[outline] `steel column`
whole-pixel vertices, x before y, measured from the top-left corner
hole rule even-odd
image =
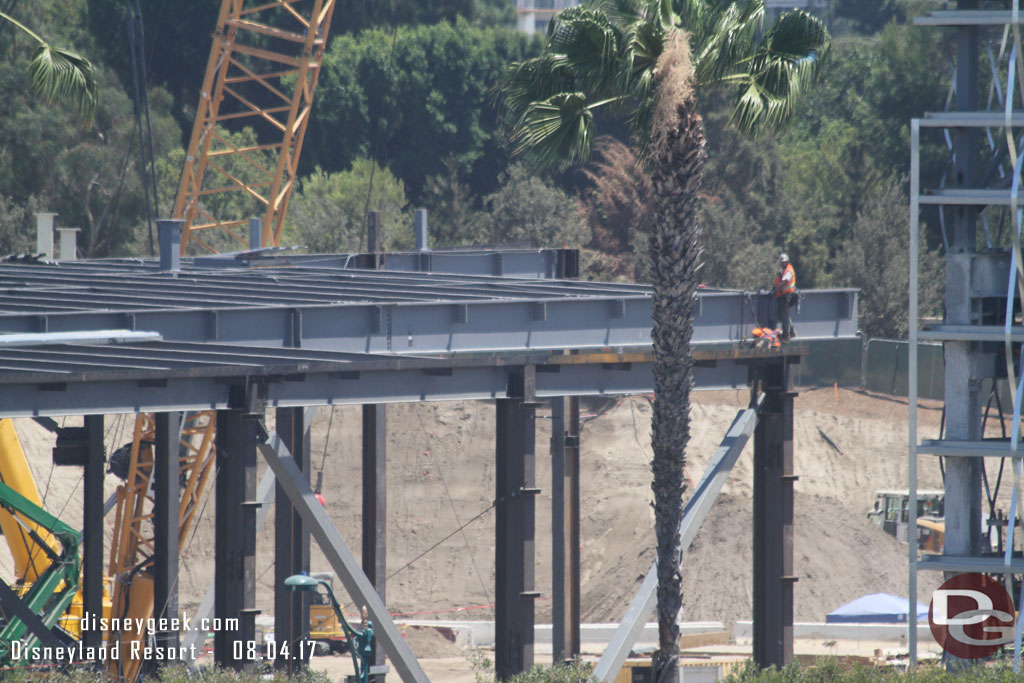
[[[215,615],[226,627],[214,634],[215,660],[218,665],[239,670],[250,670],[253,664],[245,659],[245,644],[255,641],[255,557],[256,455],[258,415],[236,410],[217,411],[217,428],[216,441],[218,465],[216,482],[215,565]],[[235,658],[235,641],[243,645],[241,658]]]
[[[179,506],[179,467],[181,416],[176,412],[155,413],[154,486],[155,490],[154,515],[154,616],[158,619],[176,619],[178,615]],[[177,648],[179,643],[179,632],[167,630],[155,633],[157,646]],[[147,668],[156,668],[154,660]]]
[[[386,444],[387,432],[386,405],[380,404],[363,405],[362,416],[362,567],[381,599],[386,605],[386,553],[387,549],[386,484]],[[373,664],[381,666],[384,662],[384,650],[375,647]]]
[[[793,572],[793,408],[794,393],[790,391],[789,365],[786,359],[775,361],[766,361],[753,366],[753,372],[765,396],[759,411],[759,420],[754,433],[753,594],[754,662],[761,667],[775,666],[781,668],[793,659],[793,585],[797,580]]]
[[[288,657],[278,656],[274,668],[286,670],[290,674],[298,672],[306,663],[300,656],[299,640],[307,636],[309,628],[309,594],[301,591],[288,591],[283,588],[285,579],[292,575],[310,571],[310,535],[280,484],[275,486],[275,570],[274,593],[275,638],[278,643],[288,643]],[[315,409],[293,408],[279,408],[276,412],[276,430],[308,482],[310,471],[310,425]]]
[[[579,493],[579,397],[552,399],[551,447],[552,465],[552,581],[553,664],[557,664],[580,655],[580,536]]]
[[[977,555],[981,553],[982,458],[949,457],[945,461],[945,554],[962,556]],[[948,342],[944,344],[946,397],[945,404],[945,439],[978,441],[981,437],[981,381],[993,372],[981,362],[981,355],[967,342]],[[970,256],[975,250],[979,208],[972,206],[953,207],[953,230],[946,262],[945,323],[969,325],[974,322],[971,307],[972,285]],[[975,26],[961,26],[956,29],[956,111],[978,111],[979,89],[978,71],[979,47],[979,29]],[[957,187],[978,188],[978,153],[981,142],[981,129],[957,128],[951,131],[953,142],[953,182]],[[960,0],[957,9],[975,9],[978,3]]]
[[[538,491],[534,486],[535,456],[535,409],[520,399],[501,399],[496,402],[496,496],[495,605],[495,674],[502,680],[532,668],[534,639],[534,599],[539,596],[534,590],[534,547],[535,495]]]
[[[88,455],[84,469],[83,544],[83,568],[82,572],[83,612],[97,617],[102,616],[104,541],[103,530],[104,508],[104,474],[105,458],[103,438],[104,419],[102,415],[85,416]],[[91,629],[82,633],[82,640],[86,648],[99,647],[102,643],[102,631]]]

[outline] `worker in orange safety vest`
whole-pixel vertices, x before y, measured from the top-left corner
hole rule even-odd
[[[790,307],[797,301],[795,271],[786,253],[781,253],[778,259],[780,269],[775,279],[774,292],[776,302],[777,324],[781,326],[780,339],[785,342],[795,335],[790,318]]]

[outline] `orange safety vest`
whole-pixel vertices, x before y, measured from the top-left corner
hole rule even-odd
[[[791,263],[787,263],[785,267],[777,276],[775,282],[775,297],[778,298],[786,294],[794,292],[796,287],[796,282],[795,271]],[[789,276],[784,282],[785,275]]]

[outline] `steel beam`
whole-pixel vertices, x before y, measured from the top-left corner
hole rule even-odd
[[[32,350],[9,360],[0,355],[0,414],[8,417],[227,409],[232,383],[247,378],[264,386],[267,402],[276,408],[320,405],[488,399],[507,397],[510,377],[534,365],[537,397],[648,393],[652,390],[651,355],[646,351],[616,353],[584,351],[571,355],[556,354],[458,355],[446,358],[400,357],[378,354],[341,354],[294,349],[276,349],[177,343],[163,343],[142,348],[89,347],[85,349]],[[742,344],[723,349],[694,348],[696,389],[737,388],[747,385],[747,365],[751,360],[779,358],[779,352],[762,352]],[[783,355],[807,350],[800,347],[783,350]],[[88,358],[88,366],[75,365]]]
[[[759,419],[754,437],[753,565],[753,659],[757,666],[782,668],[793,659],[793,585],[797,579],[793,572],[793,402],[788,363],[781,360],[774,362],[762,362],[752,367],[754,385],[764,392],[765,397],[759,412]]]
[[[309,593],[283,590],[284,580],[293,575],[310,571],[310,538],[300,516],[293,508],[285,491],[278,484],[275,488],[275,559],[274,602],[275,640],[279,643],[287,643],[289,656],[276,658],[274,667],[295,675],[306,663],[300,656],[299,641],[308,635],[309,628]],[[276,429],[308,483],[310,472],[310,428],[315,409],[283,408],[276,411]]]
[[[680,524],[680,546],[683,558],[718,495],[728,478],[730,472],[758,423],[757,410],[751,407],[738,413],[708,465],[697,487],[686,506]],[[627,608],[626,613],[610,643],[596,665],[592,680],[601,683],[609,683],[615,680],[632,647],[636,642],[647,620],[655,609],[657,582],[656,564],[652,564],[640,589]]]
[[[495,673],[500,681],[532,668],[534,643],[534,600],[540,595],[534,591],[534,570],[535,494],[539,491],[534,484],[535,460],[535,409],[520,399],[501,399],[496,402],[496,451],[495,624]]]
[[[552,585],[553,663],[557,665],[580,654],[580,523],[579,455],[580,451],[579,408],[579,397],[554,398],[551,403],[552,509]]]
[[[386,454],[387,428],[386,404],[369,404],[362,407],[362,564],[365,575],[369,578],[382,602],[386,603],[387,551],[387,533]],[[384,664],[383,649],[375,647],[373,665]]]
[[[438,293],[432,301],[415,298],[415,287],[375,303],[362,303],[373,297],[372,292],[353,292],[358,302],[336,303],[303,300],[316,285],[310,283],[302,293],[281,297],[298,299],[294,305],[275,305],[270,299],[245,306],[229,305],[190,307],[186,296],[179,308],[156,308],[165,304],[154,298],[123,306],[103,305],[95,292],[75,310],[45,310],[43,302],[28,302],[14,311],[0,306],[0,333],[63,332],[128,328],[159,333],[165,340],[275,347],[291,346],[330,351],[412,354],[455,352],[486,352],[611,347],[650,346],[651,300],[646,290],[618,294],[584,289],[571,293],[550,283],[547,291],[492,291],[482,287],[479,293],[453,291]],[[699,295],[694,324],[693,343],[722,343],[747,339],[758,322],[754,314],[757,295],[740,292],[704,292]],[[854,337],[857,331],[856,290],[814,290],[804,292],[793,319],[803,339]],[[295,339],[295,318],[301,319],[300,339]],[[267,285],[268,293],[273,291],[272,283],[256,282],[247,287]]]
[[[103,437],[104,416],[99,415],[85,417],[85,425],[87,432],[87,459],[84,469],[83,546],[83,564],[82,573],[83,611],[86,615],[103,616],[104,537],[103,532],[104,508],[104,478],[105,456]],[[102,642],[102,632],[91,629],[82,633],[82,640],[85,647],[99,647]]]
[[[154,491],[154,617],[169,621],[178,617],[179,509],[179,469],[181,418],[179,413],[164,412],[155,414]],[[154,635],[158,646],[177,649],[180,635],[177,630],[161,630]],[[151,660],[146,667],[155,669],[158,662]]]
[[[238,628],[225,627],[214,634],[215,661],[218,665],[242,671],[251,671],[255,662],[245,659],[245,644],[255,641],[255,553],[256,436],[260,415],[236,410],[218,410],[216,441],[218,466],[216,480],[215,565],[215,616],[227,625],[236,624]],[[236,657],[234,642],[243,643],[242,658]]]
[[[268,440],[260,443],[258,449],[272,470],[294,506],[310,529],[331,566],[354,601],[365,606],[374,625],[375,634],[402,680],[408,683],[424,683],[428,680],[369,580],[362,572],[358,563],[320,503],[278,435],[269,435]]]

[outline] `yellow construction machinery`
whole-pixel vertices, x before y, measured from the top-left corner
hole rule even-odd
[[[22,510],[0,506],[0,526],[14,562],[13,590],[21,597],[27,596],[43,575],[53,571],[54,559],[62,553],[64,545],[48,526],[25,517]],[[22,498],[22,504],[43,510],[43,502],[12,421],[8,419],[0,419],[0,482]],[[79,638],[83,602],[81,590],[75,588],[66,611],[59,617],[59,624],[71,637]],[[110,600],[105,588],[103,603],[104,616],[109,616]],[[60,593],[65,587],[63,582],[55,584],[55,590]],[[75,580],[76,587],[81,581]]]
[[[322,645],[325,650],[332,653],[343,654],[348,653],[347,637],[334,609],[327,596],[316,591],[313,595],[313,601],[309,608],[310,621],[308,638]],[[314,579],[326,581],[333,588],[335,574],[331,572],[313,572],[310,576]]]

